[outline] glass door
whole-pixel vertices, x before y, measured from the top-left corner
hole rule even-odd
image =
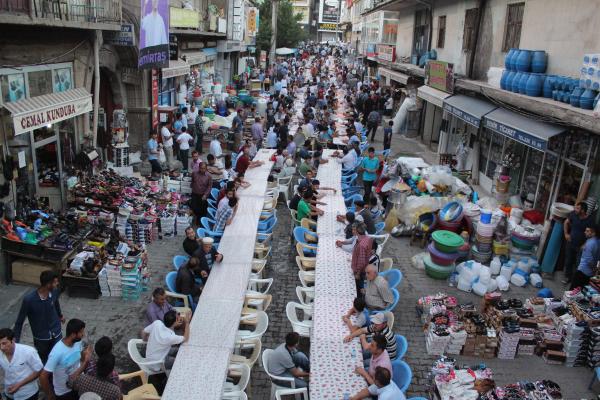
[[[33,173],[35,181],[36,193],[41,202],[48,205],[52,210],[61,210],[63,207],[64,192],[62,182],[62,159],[60,142],[58,134],[59,124],[55,124],[35,130],[31,133],[33,144]]]

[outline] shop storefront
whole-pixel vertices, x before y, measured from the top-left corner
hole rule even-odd
[[[442,126],[443,116],[443,101],[451,95],[442,91],[433,88],[429,86],[420,86],[417,90],[417,97],[423,100],[424,102],[420,128],[421,138],[422,142],[428,146],[433,151],[437,151],[438,149],[440,138],[440,131]]]
[[[456,168],[460,170],[471,170],[475,183],[477,183],[478,173],[478,134],[483,116],[497,108],[493,103],[463,95],[453,95],[443,100],[444,119],[440,133],[439,153],[448,153],[456,155],[457,164]]]
[[[199,87],[203,95],[210,93],[215,77],[215,66],[217,55],[216,48],[208,48],[193,52],[183,53],[181,57],[185,57],[190,68],[187,85],[188,87],[188,91],[192,93],[188,95],[188,100],[193,99],[193,92],[196,87]]]
[[[185,103],[185,97],[187,93],[186,77],[190,72],[190,66],[186,61],[178,60],[175,61],[171,60],[168,68],[162,68],[161,73],[159,87],[159,105],[174,107]]]

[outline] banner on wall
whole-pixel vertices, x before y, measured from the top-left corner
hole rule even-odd
[[[168,67],[169,63],[169,11],[168,0],[141,0],[141,17],[140,30],[139,51],[138,68],[143,69],[159,68]]]
[[[320,0],[319,19],[319,23],[333,23],[335,24],[339,23],[340,13],[341,9],[340,4],[340,0]]]
[[[454,83],[453,64],[448,62],[433,60],[428,60],[425,66],[425,85],[452,94],[454,87]]]
[[[152,87],[151,85],[152,93],[152,127],[153,131],[158,132],[159,118],[158,112],[159,94],[159,75],[157,69],[152,69],[151,76],[152,74]]]

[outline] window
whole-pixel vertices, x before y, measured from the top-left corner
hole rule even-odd
[[[30,95],[32,97],[34,97],[52,93],[53,90],[52,85],[52,74],[51,70],[45,70],[43,71],[29,72],[28,76]]]
[[[10,74],[1,76],[0,77],[0,89],[3,95],[2,98],[4,102],[13,102],[27,98],[26,97],[26,90],[24,74]]]
[[[74,88],[72,69],[72,63],[60,63],[56,64],[27,66],[17,68],[0,68],[0,102],[13,102],[32,97],[69,90]]]
[[[439,16],[438,19],[438,31],[437,48],[444,48],[445,39],[446,27],[446,16]]]
[[[507,5],[507,14],[505,31],[502,50],[503,52],[507,52],[511,48],[518,48],[520,43],[520,37],[525,3],[516,3]]]
[[[164,106],[174,106],[176,103],[175,99],[176,93],[176,87],[175,78],[169,78],[165,79],[161,79],[161,86],[159,94],[159,105]]]
[[[467,9],[466,11],[464,27],[463,41],[463,45],[462,47],[463,51],[472,51],[475,44],[476,38],[476,29],[478,21],[479,9],[477,8]]]
[[[428,46],[429,42],[429,28],[431,25],[431,14],[429,9],[425,9],[423,10],[417,10],[415,13],[415,21],[413,39],[413,54],[417,54],[419,57],[429,50]]]

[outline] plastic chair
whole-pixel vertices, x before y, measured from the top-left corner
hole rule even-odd
[[[212,188],[210,192],[210,198],[211,198],[216,201],[218,200],[219,193],[219,189],[215,188]]]
[[[390,289],[395,288],[401,283],[403,276],[402,272],[400,270],[396,269],[391,269],[387,271],[380,272],[379,275],[385,278],[388,282]]]
[[[397,350],[396,355],[396,359],[402,359],[406,353],[408,348],[408,344],[407,340],[404,336],[400,334],[395,334]]]
[[[385,226],[385,222],[380,222],[375,224],[375,235],[381,235],[384,231]]]
[[[377,242],[378,246],[376,253],[377,255],[381,257],[384,247],[388,240],[389,240],[390,234],[374,235],[369,234],[368,236],[372,238]]]
[[[389,270],[392,269],[393,265],[393,259],[391,258],[384,258],[380,260],[380,272],[384,272]]]
[[[266,221],[263,221],[258,223],[258,227],[257,229],[259,233],[272,233],[274,228],[277,223],[277,216],[276,218],[275,216],[270,219]]]
[[[299,300],[302,305],[311,306],[314,302],[315,295],[315,291],[314,287],[310,287],[298,286],[296,288],[296,293]]]
[[[277,390],[275,394],[276,400],[282,400],[282,396],[284,396],[295,395],[295,399],[297,400],[299,399],[299,395],[302,395],[301,396],[300,400],[309,400],[307,388],[299,388],[295,389],[281,389]]]
[[[309,271],[314,271],[314,270],[316,266],[316,258],[314,257],[310,257],[296,256],[296,263],[300,270],[308,272]]]
[[[371,315],[376,313],[383,312],[391,312],[397,305],[399,301],[399,297],[400,297],[398,290],[394,288],[391,289],[394,299],[391,305],[386,308],[382,310],[371,310],[369,311]]]
[[[229,392],[224,392],[221,398],[223,400],[247,400],[248,398],[247,394],[243,391],[233,391]]]
[[[342,176],[341,180],[343,184],[351,185],[354,183],[357,178],[358,174],[357,173],[353,173],[353,174],[346,177],[347,176]]]
[[[388,311],[386,312],[384,312],[384,313],[388,327],[392,332],[393,330],[394,323],[395,321],[395,317],[393,313]]]
[[[139,377],[142,383],[142,385],[136,387],[129,390],[127,395],[123,395],[123,400],[160,400],[160,397],[154,385],[148,383],[148,379],[147,375],[144,371],[140,370],[135,372],[124,374],[119,374],[119,380],[124,381]]]
[[[177,293],[176,288],[176,280],[177,272],[171,270],[165,277],[165,284],[168,289],[167,296],[179,299],[175,305],[180,306],[188,307],[193,310],[195,309],[196,304],[195,304],[191,295],[186,295]],[[185,300],[185,299],[187,299],[187,304]]]
[[[289,382],[290,387],[295,390],[295,378],[291,377],[273,375],[269,370],[270,362],[273,356],[274,351],[270,349],[265,349],[262,354],[262,359],[263,367],[265,371],[271,380],[271,389],[270,400],[273,400],[275,397],[275,392],[278,390],[286,390],[290,388],[282,386],[275,383],[275,381],[282,382]]]
[[[399,359],[392,360],[393,377],[392,378],[400,390],[405,393],[410,384],[412,379],[412,371],[407,363]]]
[[[303,218],[301,221],[300,226],[312,232],[316,233],[317,227],[317,222],[311,219],[307,218]]]
[[[229,371],[232,372],[234,376],[239,376],[239,380],[237,384],[234,384],[230,382],[225,382],[223,389],[224,397],[229,393],[236,392],[244,392],[250,380],[250,376],[251,372],[250,368],[247,364],[243,363],[233,363],[229,365]],[[234,397],[239,399],[239,396]]]
[[[298,273],[299,279],[303,287],[307,287],[314,286],[315,278],[315,273],[313,272],[309,272],[301,270]]]
[[[244,303],[242,310],[242,314],[249,314],[253,313],[257,311],[266,311],[270,305],[272,301],[272,295],[268,294],[263,294],[250,292],[250,293],[247,292],[245,296]]]
[[[216,209],[214,208],[209,207],[208,209],[207,207],[207,212],[213,220],[214,218],[215,220],[216,213]]]
[[[285,177],[281,178],[277,178],[277,186],[279,194],[283,193],[285,201],[288,201],[289,197],[289,188],[293,175],[292,175]]]
[[[302,257],[309,258],[316,258],[316,249],[314,246],[306,245],[302,243],[296,243],[296,246],[297,254]]]
[[[187,263],[190,257],[188,256],[181,255],[177,255],[173,257],[173,264],[174,268],[176,271],[179,270],[180,267],[186,263]]]
[[[238,330],[236,340],[239,341],[245,341],[256,338],[261,339],[264,334],[268,328],[269,322],[268,315],[263,311],[257,311],[256,313],[247,315],[240,318],[241,324],[251,319],[254,326],[254,331],[246,330]]]
[[[144,372],[147,376],[163,373],[167,373],[164,363],[164,359],[159,361],[150,361],[143,357],[139,351],[138,346],[147,344],[141,339],[129,339],[127,346],[129,355],[133,362],[137,364],[140,370]]]
[[[312,306],[307,306],[294,302],[289,302],[286,306],[286,315],[292,326],[293,331],[299,334],[300,336],[310,338],[310,334],[313,326],[313,322],[308,318],[312,318]],[[302,311],[304,315],[305,319],[299,321],[297,313],[298,310]]]
[[[273,283],[273,278],[269,278],[259,279],[252,278],[248,280],[247,293],[253,293],[268,294],[269,291]]]
[[[314,232],[301,226],[299,227],[295,227],[293,232],[295,240],[299,243],[301,243],[313,248],[316,251],[316,244],[318,241],[318,235]],[[313,239],[313,241],[307,241],[307,236]]]
[[[355,201],[359,200],[363,200],[363,196],[357,193],[355,193],[348,197],[345,197],[344,200],[346,207],[348,207],[353,206]]]
[[[252,348],[252,353],[248,357],[236,354],[232,354],[230,357],[230,362],[238,364],[247,364],[251,369],[258,360],[260,356],[262,349],[262,344],[261,339],[255,338],[253,339],[241,339],[236,342],[236,347],[243,347],[246,349]]]
[[[215,222],[215,221],[210,219],[206,217],[202,217],[200,221],[203,228],[204,228],[205,232],[206,235],[214,238],[219,238],[223,235],[223,231],[216,231],[212,230],[212,226],[214,226]],[[216,239],[214,240],[217,241]]]

